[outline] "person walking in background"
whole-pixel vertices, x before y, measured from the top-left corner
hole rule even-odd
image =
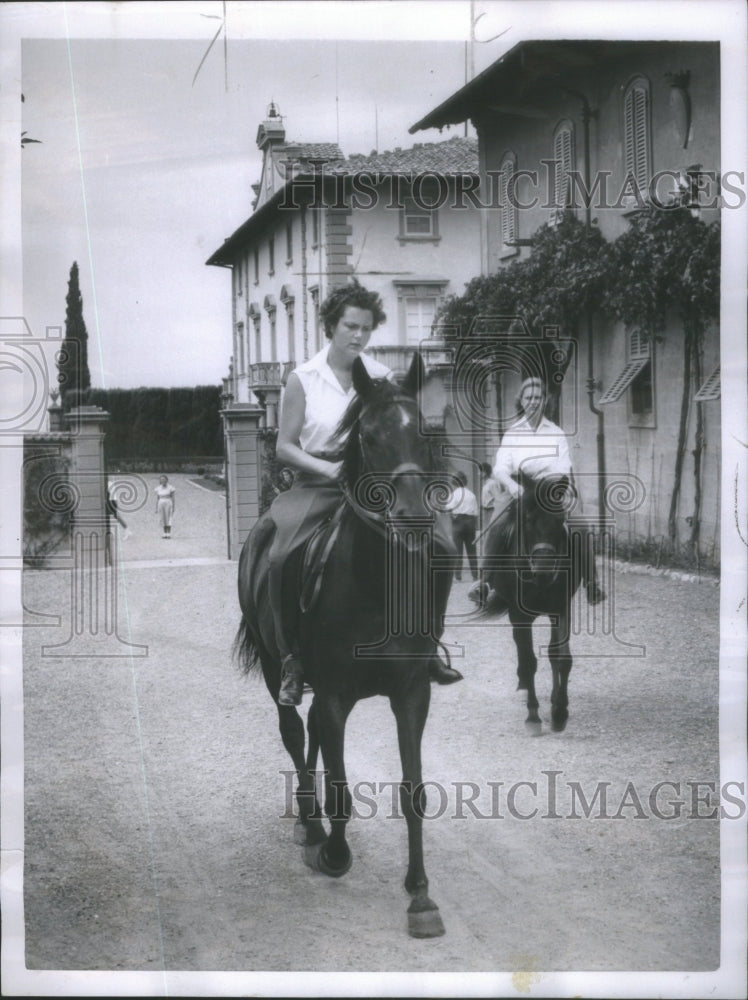
[[[459,470],[455,475],[460,485],[455,489],[447,506],[451,516],[453,540],[457,553],[457,560],[455,576],[456,580],[461,581],[462,550],[464,546],[473,580],[478,579],[478,570],[475,545],[475,538],[479,511],[476,497],[467,487],[467,475]]]
[[[159,485],[155,488],[156,498],[156,512],[159,516],[163,532],[162,538],[166,539],[171,537],[171,533],[172,519],[175,508],[175,488],[170,484],[166,475],[162,475],[159,479]]]
[[[132,534],[125,520],[119,511],[116,496],[117,482],[111,481],[107,486],[106,509],[111,525],[111,519],[114,518],[120,525],[123,529],[122,540],[127,540]]]

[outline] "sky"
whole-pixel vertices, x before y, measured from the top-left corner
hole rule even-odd
[[[22,155],[23,311],[37,336],[51,326],[64,326],[66,285],[73,260],[78,261],[93,385],[111,387],[216,383],[227,373],[231,344],[230,278],[228,270],[205,266],[206,258],[251,214],[251,184],[259,179],[261,160],[254,138],[271,100],[281,108],[289,141],[338,141],[345,154],[371,152],[379,138],[379,149],[410,145],[425,136],[408,136],[408,126],[465,82],[464,42],[374,41],[315,39],[232,40],[232,15],[229,7],[226,60],[220,38],[199,67],[218,22],[206,19],[201,40],[81,39],[27,39],[22,42],[23,130],[40,143],[27,145]]]
[[[18,178],[18,185],[3,189],[3,254],[0,281],[5,315],[23,316],[35,338],[44,338],[48,328],[64,328],[67,285],[71,262],[78,261],[93,385],[111,387],[217,384],[227,374],[231,347],[231,300],[229,271],[204,265],[208,257],[251,214],[252,184],[259,179],[261,161],[254,139],[271,99],[281,108],[289,141],[338,142],[346,155],[385,149],[462,134],[462,126],[441,135],[436,129],[410,136],[407,129],[464,84],[471,8],[475,19],[474,71],[479,72],[522,39],[545,37],[620,37],[623,22],[627,37],[708,37],[704,4],[634,1],[625,4],[564,0],[449,0],[394,0],[390,2],[229,2],[223,38],[223,3],[169,2],[0,4],[4,35],[2,104],[4,178]],[[40,141],[19,149],[17,134]]]

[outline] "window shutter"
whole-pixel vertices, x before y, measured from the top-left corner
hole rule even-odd
[[[629,361],[601,397],[598,402],[598,405],[608,404],[617,401],[631,384],[649,361],[648,357],[644,357],[638,359]]]
[[[556,163],[555,192],[555,205],[566,208],[569,203],[569,175],[574,168],[573,157],[572,134],[571,130],[567,125],[563,125],[557,131],[554,138],[554,159]]]
[[[636,154],[635,174],[637,182],[641,191],[645,191],[649,182],[648,120],[647,93],[642,89],[637,88],[634,92],[635,124],[635,144]]]
[[[639,79],[631,84],[626,94],[624,104],[624,131],[625,167],[626,175],[634,176],[641,195],[645,194],[649,185],[651,168],[651,155],[649,139],[649,117],[650,113],[648,88],[643,80]]]
[[[640,331],[634,331],[630,334],[629,349],[629,356],[631,360],[637,360],[641,358],[649,359],[650,353],[650,348],[649,341],[641,335]]]
[[[695,395],[693,400],[700,402],[719,400],[721,393],[721,387],[720,366],[718,365],[704,383]]]
[[[501,241],[504,246],[510,245],[517,239],[516,208],[508,200],[508,194],[509,182],[514,172],[514,157],[506,157],[502,164],[499,181],[500,186],[501,216]]]

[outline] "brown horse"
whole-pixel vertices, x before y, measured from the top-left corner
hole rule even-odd
[[[244,545],[239,562],[239,597],[243,618],[237,637],[238,654],[246,672],[260,665],[269,692],[276,702],[281,736],[298,775],[296,841],[303,844],[306,864],[334,878],[343,875],[351,867],[351,853],[345,837],[352,803],[346,780],[343,748],[346,719],[358,700],[380,694],[388,698],[396,720],[402,768],[400,803],[407,823],[409,852],[405,888],[413,897],[408,913],[409,932],[415,937],[432,937],[445,933],[438,908],[430,899],[423,858],[422,823],[426,802],[422,778],[421,741],[430,702],[428,664],[436,649],[451,584],[451,572],[432,569],[431,558],[439,550],[432,499],[436,489],[445,498],[450,480],[439,469],[430,440],[423,435],[415,393],[423,378],[423,364],[417,353],[402,386],[383,380],[372,380],[360,359],[354,363],[353,378],[357,395],[340,424],[339,435],[344,439],[341,506],[319,548],[325,555],[321,586],[303,579],[304,552],[293,553],[284,571],[284,609],[307,595],[296,621],[305,676],[314,693],[307,720],[309,742],[305,759],[303,721],[294,707],[277,705],[281,671],[268,593],[268,553],[274,532],[270,516],[261,517]],[[326,772],[324,809],[331,826],[326,834],[315,796],[314,772],[320,748]]]
[[[527,726],[535,733],[539,733],[542,724],[538,711],[539,706],[535,690],[536,658],[533,646],[533,623],[539,615],[548,615],[551,623],[551,641],[547,650],[554,678],[551,699],[551,718],[553,731],[564,731],[568,717],[568,678],[573,664],[569,644],[572,599],[580,584],[584,554],[581,547],[581,536],[570,530],[565,518],[566,509],[572,497],[567,477],[550,477],[536,482],[524,476],[521,481],[524,491],[519,499],[512,501],[505,517],[499,517],[485,532],[482,563],[485,591],[483,595],[483,615],[509,615],[518,656],[518,690],[527,691]]]

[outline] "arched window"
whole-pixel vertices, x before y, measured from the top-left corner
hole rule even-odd
[[[261,320],[261,313],[257,302],[250,303],[248,314],[252,322],[254,333],[254,357],[249,359],[256,363],[262,360]]]
[[[630,178],[634,178],[642,199],[646,196],[652,171],[651,128],[651,108],[649,83],[645,77],[640,76],[633,79],[625,90],[623,107],[624,151],[625,184],[631,184]]]
[[[519,253],[519,249],[514,244],[517,238],[518,230],[518,215],[516,197],[516,184],[513,178],[516,171],[516,156],[511,152],[507,152],[502,159],[499,172],[500,238],[500,256],[504,257]]]
[[[554,210],[562,210],[570,206],[571,200],[571,187],[570,174],[576,168],[575,155],[575,143],[574,124],[566,118],[558,124],[554,132],[553,141],[553,157],[555,164]]]

